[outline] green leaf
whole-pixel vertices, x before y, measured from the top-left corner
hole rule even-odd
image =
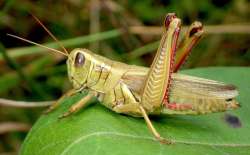
[[[178,116],[174,115],[170,116],[151,118],[156,128],[162,136],[176,141],[176,143],[171,145],[162,144],[155,140],[147,128],[146,124],[142,118],[134,118],[129,116],[118,114],[107,109],[99,104],[91,105],[75,114],[62,120],[58,120],[58,116],[67,110],[67,108],[81,98],[82,94],[66,99],[58,109],[48,115],[43,115],[33,127],[22,146],[21,155],[71,155],[94,154],[111,155],[115,154],[134,155],[171,154],[171,155],[190,154],[224,155],[229,154],[246,155],[250,153],[250,108],[249,104],[250,96],[250,68],[238,67],[225,68],[224,66],[217,68],[206,68],[187,70],[183,71],[184,73],[226,82],[238,86],[240,93],[238,100],[242,106],[239,110],[229,111],[225,113],[219,113],[206,115],[192,116]],[[235,116],[241,121],[237,123],[237,119],[231,119],[231,124],[224,120],[226,116]]]

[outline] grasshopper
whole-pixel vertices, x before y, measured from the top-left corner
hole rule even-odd
[[[58,52],[67,56],[67,66],[69,79],[74,88],[64,95],[45,112],[50,112],[58,107],[63,99],[68,96],[87,90],[88,94],[70,107],[67,112],[61,115],[60,118],[66,117],[85,107],[93,97],[96,97],[102,105],[117,113],[125,114],[136,117],[143,117],[149,129],[157,140],[169,144],[173,141],[162,138],[153,125],[149,118],[149,115],[174,114],[204,114],[229,110],[238,108],[239,104],[235,98],[239,94],[235,86],[212,80],[176,73],[185,61],[193,46],[195,46],[202,36],[203,32],[203,25],[199,22],[195,22],[191,25],[184,38],[176,50],[181,25],[181,21],[173,12],[166,15],[163,27],[163,33],[159,47],[150,68],[132,65],[114,61],[96,54],[86,49],[75,49],[69,53],[62,45],[65,53],[54,49],[49,49]],[[41,45],[33,42],[10,34],[10,36],[44,47]],[[35,18],[52,37],[57,40],[36,17]]]

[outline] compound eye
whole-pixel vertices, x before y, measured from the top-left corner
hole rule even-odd
[[[84,54],[83,54],[79,52],[78,52],[75,58],[75,64],[74,62],[75,67],[79,67],[83,66],[85,61],[85,57]]]
[[[234,99],[230,98],[225,100],[227,101],[228,102],[229,102],[233,100]]]

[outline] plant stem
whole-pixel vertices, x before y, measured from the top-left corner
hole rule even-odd
[[[94,42],[99,40],[103,40],[113,38],[119,36],[122,32],[118,29],[114,29],[116,30],[112,30],[94,34],[86,36],[76,37],[71,39],[67,39],[60,42],[67,48],[69,48],[82,45],[87,43]],[[6,52],[10,54],[8,55],[13,58],[24,56],[32,54],[44,53],[45,50],[42,48],[35,46],[30,46],[32,47],[27,47],[12,49],[11,49]],[[42,45],[52,48],[57,49],[59,48],[59,45],[57,43],[53,42],[54,43],[48,43]],[[3,60],[3,56],[1,53],[0,55],[0,62],[2,58]]]

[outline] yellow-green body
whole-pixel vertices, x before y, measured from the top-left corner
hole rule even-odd
[[[144,87],[145,81],[149,71],[149,68],[132,65],[127,65],[127,64],[111,60],[101,56],[97,55],[86,49],[76,49],[71,52],[70,56],[73,59],[68,59],[68,65],[69,77],[75,89],[88,89],[92,91],[98,92],[98,98],[101,104],[118,113],[122,113],[134,116],[141,116],[141,113],[137,106],[141,104],[141,93]],[[215,81],[176,73],[172,73],[172,81],[169,98],[170,103],[191,103],[193,108],[189,109],[168,109],[162,102],[153,104],[159,106],[153,106],[147,107],[147,104],[142,104],[148,114],[201,114],[213,112],[223,111],[237,107],[237,102],[233,99],[227,102],[225,98],[233,97],[238,94],[231,85],[226,85],[223,83]],[[73,62],[72,61],[79,52],[85,55],[86,58],[84,67],[89,68],[85,70],[82,68],[72,67]]]
[[[83,89],[88,90],[88,94],[77,103],[71,106],[67,112],[60,116],[60,118],[65,117],[77,111],[87,105],[88,101],[93,97],[97,97],[102,105],[116,112],[138,117],[143,117],[148,127],[157,140],[163,143],[171,144],[173,142],[161,137],[153,125],[148,116],[149,115],[172,114],[203,114],[228,110],[238,108],[239,104],[235,99],[238,94],[238,92],[234,86],[211,80],[190,76],[180,74],[176,72],[184,62],[191,50],[201,37],[203,32],[201,23],[196,22],[192,25],[187,33],[185,38],[178,48],[177,53],[177,60],[174,59],[180,30],[181,21],[175,14],[171,13],[166,16],[164,23],[164,29],[160,44],[153,61],[149,68],[131,65],[111,60],[101,56],[97,55],[86,49],[74,49],[68,56],[67,64],[68,68],[68,76],[73,85],[73,92],[83,91]],[[53,109],[58,105],[57,102],[49,110]]]
[[[134,116],[145,116],[145,113],[150,114],[203,114],[213,112],[224,111],[228,109],[233,109],[239,107],[235,97],[239,94],[234,86],[225,84],[221,82],[174,73],[172,71],[177,71],[186,58],[192,47],[200,38],[203,32],[201,23],[195,22],[191,27],[177,52],[177,60],[174,59],[181,22],[174,14],[168,14],[164,23],[164,30],[160,44],[154,59],[152,65],[148,68],[127,64],[111,60],[101,56],[97,55],[86,49],[75,49],[69,54],[67,62],[69,79],[73,84],[75,90],[87,89],[95,95],[99,99],[101,104],[118,113],[122,113]]]

